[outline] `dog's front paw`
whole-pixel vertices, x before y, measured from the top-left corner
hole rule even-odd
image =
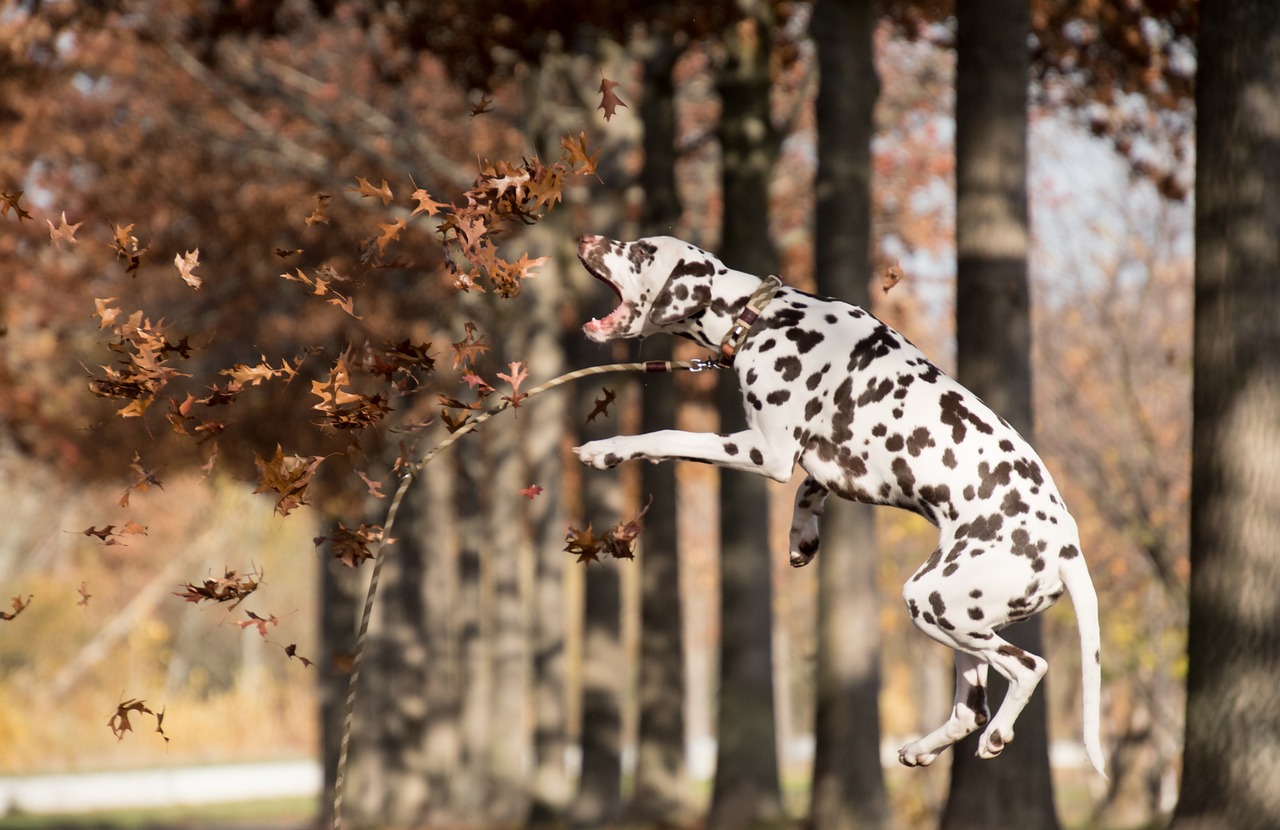
[[[589,442],[579,447],[574,447],[573,451],[582,463],[599,470],[611,469],[625,459],[615,450],[611,439],[603,439]]]
[[[923,752],[919,746],[919,742],[915,742],[902,747],[899,751],[899,762],[903,765],[909,767],[921,767],[928,766],[934,762],[938,756],[936,752]]]

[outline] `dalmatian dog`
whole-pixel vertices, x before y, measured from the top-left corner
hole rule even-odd
[[[633,459],[698,461],[788,481],[798,463],[808,474],[796,492],[789,563],[806,566],[819,550],[819,519],[829,492],[860,502],[904,508],[925,517],[940,530],[939,546],[907,582],[902,594],[913,621],[924,633],[955,651],[956,692],[950,718],[935,731],[902,747],[898,758],[906,766],[927,766],[956,741],[982,728],[978,757],[995,758],[1014,737],[1014,723],[1046,671],[1047,661],[1000,638],[1001,628],[1042,611],[1070,591],[1078,622],[1082,653],[1084,746],[1090,763],[1105,776],[1100,736],[1100,636],[1096,594],[1080,549],[1078,531],[1040,457],[1016,431],[972,393],[944,373],[903,336],[855,305],[816,296],[727,267],[712,255],[674,237],[654,237],[626,243],[587,234],[580,241],[579,258],[589,272],[617,292],[620,303],[611,314],[583,325],[587,338],[599,342],[670,332],[721,352],[720,365],[731,365],[741,385],[747,428],[728,435],[669,430],[592,441],[573,450],[584,464],[603,470]],[[994,718],[989,713],[986,690],[989,666],[1006,678],[1010,687]]]

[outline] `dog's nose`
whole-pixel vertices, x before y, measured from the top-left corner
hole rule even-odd
[[[579,239],[579,243],[580,247],[584,247],[593,244],[598,241],[599,237],[593,234],[582,234]]]

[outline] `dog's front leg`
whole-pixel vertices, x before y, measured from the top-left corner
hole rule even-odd
[[[749,430],[731,434],[713,433],[698,433],[676,430],[662,430],[639,435],[621,436],[589,442],[573,449],[581,462],[597,469],[608,469],[628,460],[643,459],[655,462],[666,460],[686,460],[712,464],[731,469],[760,474],[782,482],[789,480],[795,465],[796,453],[791,449],[770,445],[758,431]]]

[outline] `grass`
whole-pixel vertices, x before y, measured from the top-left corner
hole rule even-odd
[[[40,814],[11,813],[0,818],[0,830],[53,830],[57,828],[92,828],[104,830],[137,830],[162,827],[292,828],[313,827],[319,806],[315,798],[292,798],[276,800],[154,809],[141,809],[72,814]]]

